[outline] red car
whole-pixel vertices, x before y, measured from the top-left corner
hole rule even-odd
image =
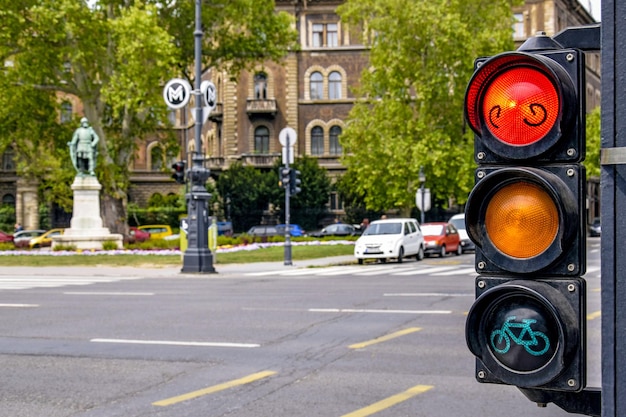
[[[127,243],[138,243],[143,242],[149,239],[150,239],[150,233],[143,230],[141,230],[136,227],[130,227],[129,230],[129,234],[127,238]]]
[[[425,223],[421,225],[421,228],[425,243],[425,254],[428,256],[432,254],[437,254],[441,257],[445,256],[448,253],[454,253],[457,255],[462,255],[462,247],[460,243],[460,237],[457,229],[452,224],[443,222],[434,222],[432,223]]]
[[[13,235],[8,234],[2,231],[0,231],[0,243],[13,243],[14,240]]]

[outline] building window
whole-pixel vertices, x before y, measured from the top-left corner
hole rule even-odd
[[[329,198],[329,205],[330,211],[339,211],[344,209],[343,204],[343,202],[337,192],[331,192]]]
[[[260,126],[255,129],[254,144],[254,151],[257,153],[269,153],[269,129],[264,126]]]
[[[311,46],[319,48],[322,47],[337,47],[338,45],[339,36],[338,29],[339,27],[337,23],[316,23],[312,25],[311,42]]]
[[[329,99],[342,99],[342,77],[340,73],[336,71],[329,73]]]
[[[15,206],[15,197],[11,194],[4,194],[2,198],[2,205]]]
[[[157,145],[153,147],[150,151],[150,158],[151,156],[150,167],[151,171],[162,171],[164,163],[163,151],[161,147]]]
[[[255,99],[267,99],[267,75],[262,72],[254,74],[254,81]]]
[[[312,100],[319,99],[323,99],[323,75],[319,72],[313,72],[310,77],[310,97]]]
[[[327,31],[326,32],[326,37],[327,41],[326,46],[329,47],[337,47],[338,45],[338,26],[335,22],[331,24],[327,24],[326,27]]]
[[[330,148],[329,150],[331,155],[342,155],[342,148],[339,141],[339,137],[343,131],[340,126],[335,125],[330,128],[329,146]]]
[[[324,155],[324,135],[322,127],[318,126],[314,126],[311,131],[311,155]]]
[[[12,147],[7,147],[4,152],[2,156],[2,169],[5,171],[15,171],[15,155],[14,151]]]
[[[513,25],[514,39],[524,39],[525,37],[523,14],[524,13],[515,13],[514,16],[515,22]]]
[[[72,121],[73,111],[73,107],[71,102],[67,101],[63,101],[61,104],[60,121],[62,123],[67,123]]]

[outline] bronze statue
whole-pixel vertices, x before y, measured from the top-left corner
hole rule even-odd
[[[75,130],[71,142],[68,142],[71,157],[73,165],[80,175],[85,175],[96,176],[94,171],[97,155],[97,149],[99,138],[94,129],[90,126],[87,118],[83,117],[80,122],[81,126]]]

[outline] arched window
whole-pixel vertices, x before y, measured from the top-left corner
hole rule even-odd
[[[151,161],[151,165],[150,167],[151,171],[161,171],[163,167],[164,161],[163,149],[159,146],[154,146],[150,151]]]
[[[339,137],[343,131],[340,126],[335,125],[330,128],[329,147],[330,147],[329,151],[331,155],[342,155],[342,148],[339,141]]]
[[[323,129],[319,126],[314,126],[311,131],[311,155],[324,155],[324,136]]]
[[[323,75],[319,72],[313,72],[310,77],[310,97],[312,100],[321,99],[323,98]]]
[[[254,151],[257,153],[269,153],[269,129],[264,126],[260,126],[255,129],[254,144]]]
[[[255,99],[267,99],[267,76],[264,72],[259,72],[254,75],[254,81]]]
[[[15,206],[15,202],[16,202],[15,198],[16,197],[11,194],[4,194],[2,198],[2,205]]]
[[[67,123],[72,121],[73,113],[73,107],[71,102],[67,101],[63,101],[61,104],[60,121],[62,123]]]
[[[329,73],[329,99],[342,99],[342,77],[340,73],[336,71]]]

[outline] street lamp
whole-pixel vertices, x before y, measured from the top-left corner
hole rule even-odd
[[[421,215],[420,224],[424,224],[425,220],[425,185],[426,177],[424,173],[423,166],[420,166],[419,172],[418,175],[418,181],[420,182],[421,200],[421,208],[420,206]]]

